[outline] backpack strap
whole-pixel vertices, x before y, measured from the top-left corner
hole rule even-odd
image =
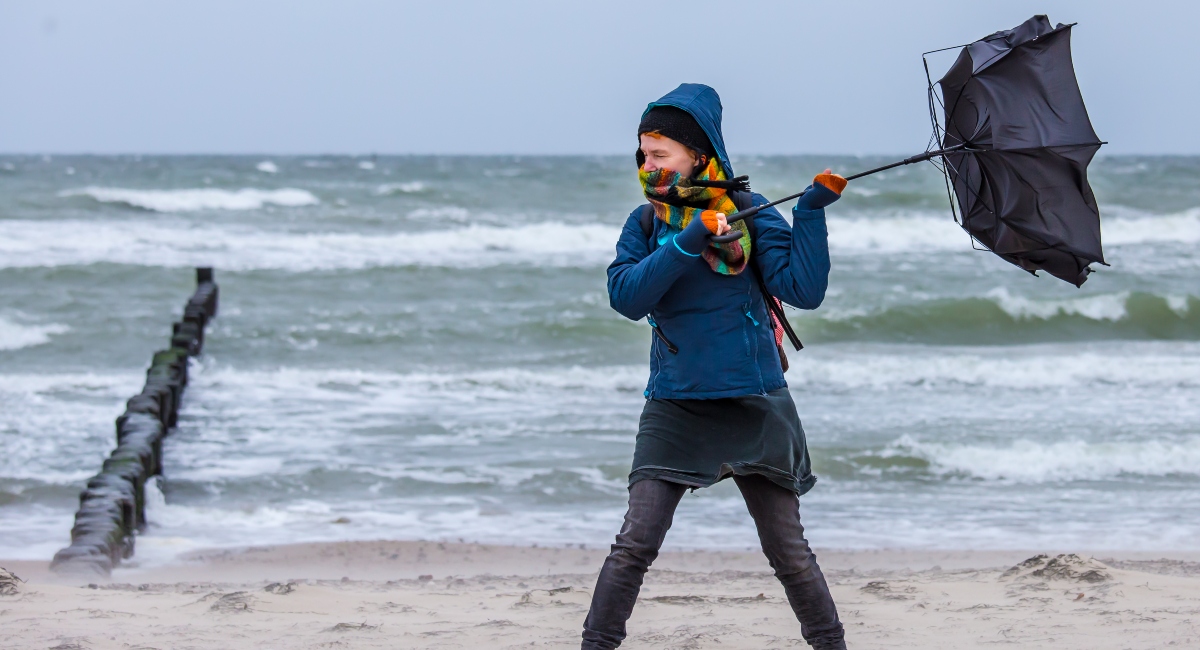
[[[643,234],[648,242],[652,238],[654,229],[654,213],[651,205],[648,203],[641,206],[639,214],[639,223]]]

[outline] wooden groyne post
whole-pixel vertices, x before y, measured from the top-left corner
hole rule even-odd
[[[185,305],[182,320],[173,324],[169,348],[154,353],[142,392],[128,400],[125,412],[116,419],[116,448],[104,462],[100,472],[89,480],[80,496],[80,503],[71,532],[71,544],[57,553],[50,565],[55,571],[92,573],[108,575],[114,567],[133,554],[135,534],[145,529],[145,482],[162,471],[163,440],[176,423],[181,398],[188,381],[188,358],[202,353],[206,325],[217,313],[219,291],[211,268],[196,268],[197,288]]]

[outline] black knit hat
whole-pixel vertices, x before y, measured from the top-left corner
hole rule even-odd
[[[715,151],[708,137],[690,113],[679,108],[671,106],[655,106],[643,116],[637,132],[639,137],[645,133],[654,132],[678,142],[701,154],[711,157],[715,156]]]

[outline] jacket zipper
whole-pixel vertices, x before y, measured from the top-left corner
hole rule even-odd
[[[750,283],[747,281],[747,292],[749,300],[746,309],[745,316],[754,326],[748,338],[748,344],[753,348],[753,362],[759,378],[759,394],[766,395],[765,384],[758,358],[758,331],[759,321],[753,317],[752,313],[753,303],[753,294]]]
[[[665,344],[669,352],[676,354],[678,353],[678,349],[663,333],[655,321],[649,316],[647,320],[656,336]]]
[[[655,391],[658,374],[660,375],[663,358],[660,345],[655,345],[652,341],[652,352],[657,361],[654,372],[649,381],[649,385],[644,392],[644,397],[648,400],[652,399]],[[654,322],[652,317],[648,315],[647,320],[651,325],[653,330],[658,336],[662,336]]]

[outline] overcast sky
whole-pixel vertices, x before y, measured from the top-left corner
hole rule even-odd
[[[724,99],[726,139],[733,153],[909,154],[923,151],[929,132],[921,51],[968,42],[1045,12],[1053,22],[1078,22],[1073,38],[1076,70],[1096,131],[1111,144],[1106,153],[1200,153],[1200,37],[1200,1],[1006,1],[945,0],[805,2],[765,1],[504,2],[307,0],[175,2],[0,0],[0,153],[628,153],[635,145],[635,128],[644,105],[684,81],[712,84]],[[951,60],[936,60],[935,80]]]

